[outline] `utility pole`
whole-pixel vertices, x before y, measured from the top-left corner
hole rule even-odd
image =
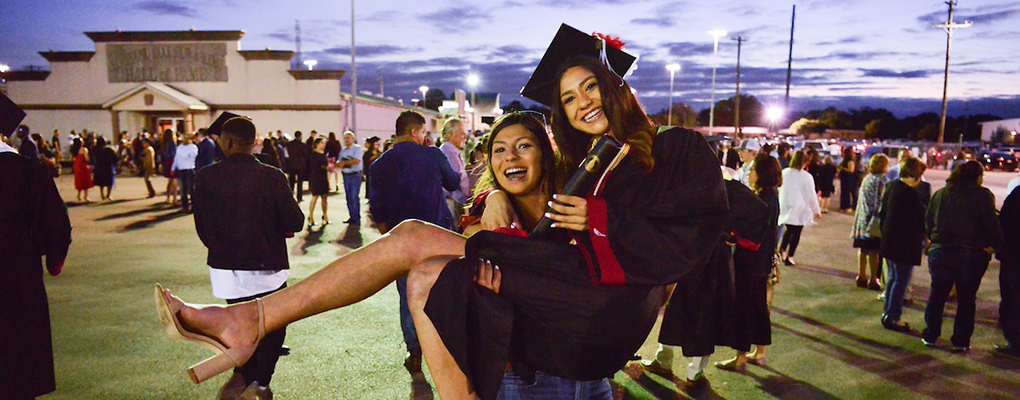
[[[380,96],[381,96],[385,97],[384,92],[384,80],[383,76],[382,71],[383,70],[379,69],[377,71],[377,78],[379,83],[380,89]]]
[[[784,102],[784,112],[789,113],[789,96],[791,83],[792,63],[792,54],[794,39],[794,33],[796,9],[796,5],[793,5],[789,45],[788,64],[786,78],[786,86]]]
[[[950,54],[953,31],[959,29],[970,27],[972,24],[969,20],[961,24],[955,24],[953,21],[953,8],[956,4],[956,1],[947,1],[948,9],[948,18],[946,23],[933,26],[936,28],[944,29],[947,34],[946,60],[945,65],[943,94],[940,125],[937,141],[938,144],[943,143],[945,131],[947,108],[947,94],[948,80],[950,61]]]
[[[355,13],[354,0],[351,0],[351,78],[352,84],[350,109],[351,107],[351,128],[355,135],[358,133],[356,121],[356,108],[357,100],[356,100],[358,92],[357,88],[356,65],[355,52],[356,54],[355,43]]]
[[[743,138],[740,120],[740,68],[741,48],[742,42],[748,39],[741,36],[738,36],[730,39],[737,42],[737,53],[736,76],[736,91],[735,104],[734,123],[736,131],[736,137]]]

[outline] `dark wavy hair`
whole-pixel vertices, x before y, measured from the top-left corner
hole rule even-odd
[[[475,196],[491,188],[503,189],[495,178],[495,174],[491,160],[494,140],[501,131],[508,127],[519,124],[533,134],[542,157],[541,162],[541,171],[540,180],[543,191],[550,200],[554,192],[561,184],[559,169],[561,165],[560,160],[553,148],[544,122],[530,113],[524,112],[512,112],[501,117],[495,121],[489,133],[483,137],[484,151],[487,164],[487,168],[479,178],[473,190]]]
[[[983,176],[984,168],[978,161],[969,160],[961,164],[958,164],[952,171],[946,181],[948,185],[959,185],[970,184],[977,185],[979,179]]]
[[[782,169],[780,164],[776,158],[767,153],[758,153],[753,160],[753,168],[757,176],[757,180],[754,186],[758,191],[772,188],[782,186]]]
[[[640,104],[633,94],[629,85],[614,74],[598,60],[591,57],[580,56],[567,59],[559,68],[554,85],[555,104],[552,108],[551,123],[555,142],[566,163],[573,167],[582,161],[590,149],[594,137],[578,130],[571,126],[570,121],[559,98],[561,92],[560,81],[564,73],[570,68],[581,67],[593,73],[599,86],[603,111],[609,122],[611,130],[617,139],[630,145],[630,156],[637,160],[647,173],[655,166],[651,151],[657,128],[643,110]]]

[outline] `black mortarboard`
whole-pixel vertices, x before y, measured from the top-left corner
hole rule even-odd
[[[7,137],[11,136],[16,130],[26,115],[14,102],[1,92],[0,93],[0,135]]]
[[[210,136],[215,135],[220,135],[223,124],[228,120],[235,117],[241,117],[241,116],[227,111],[223,111],[220,115],[209,127],[205,133]]]
[[[377,136],[373,136],[371,137],[366,139],[365,141],[366,143],[370,143],[379,142],[381,139]]]
[[[552,107],[557,96],[553,92],[556,75],[562,63],[575,56],[587,56],[601,59],[603,41],[598,37],[586,34],[565,24],[562,24],[528,82],[521,91],[522,96],[529,98],[546,106]],[[611,45],[606,45],[606,57],[613,72],[622,78],[636,61],[635,57]]]

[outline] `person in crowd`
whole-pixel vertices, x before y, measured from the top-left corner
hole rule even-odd
[[[831,204],[831,196],[835,191],[834,180],[837,174],[837,168],[834,164],[833,160],[831,156],[825,156],[818,168],[816,188],[819,191],[820,203],[822,214],[826,214],[830,208]]]
[[[784,264],[790,266],[796,265],[794,258],[804,226],[814,225],[814,217],[821,217],[821,211],[812,176],[803,169],[808,160],[806,155],[799,151],[794,153],[790,162],[790,166],[782,171],[782,185],[779,189],[780,214],[778,218],[778,224],[784,226],[781,243],[779,248]]]
[[[1020,186],[1020,176],[1016,176],[1011,179],[1010,180],[1007,185],[1006,194],[1006,196],[1009,196],[1013,192],[1016,187]]]
[[[117,156],[113,149],[108,146],[105,137],[99,137],[97,140],[94,155],[94,184],[100,188],[101,200],[112,201],[112,189],[115,182],[116,168],[118,160]]]
[[[171,165],[171,171],[178,181],[178,184],[183,212],[191,212],[192,199],[195,187],[195,180],[196,162],[198,154],[198,146],[194,143],[195,139],[192,135],[185,135],[184,139],[180,145],[176,148],[174,159]]]
[[[485,148],[484,137],[476,142],[470,154],[469,162],[465,167],[469,172],[469,186],[473,191],[476,186],[478,181],[485,171],[487,167],[485,155]]]
[[[277,139],[267,137],[263,140],[263,144],[259,158],[262,163],[281,169],[282,165],[278,149],[276,143]]]
[[[733,257],[735,302],[732,308],[737,345],[731,345],[737,352],[736,357],[716,364],[719,369],[738,371],[746,370],[747,363],[763,366],[767,365],[767,348],[771,343],[771,326],[767,292],[769,275],[772,271],[780,211],[779,187],[783,185],[782,172],[778,160],[767,153],[761,153],[755,157],[751,174],[749,179],[756,194],[767,205],[768,217],[765,221],[766,231],[757,249],[735,246]],[[752,344],[755,351],[750,352]]]
[[[854,172],[856,168],[855,154],[852,147],[846,147],[843,151],[842,159],[838,166],[838,175],[840,182],[840,211],[848,214],[853,212],[853,201],[856,176]]]
[[[371,193],[371,181],[369,172],[372,164],[382,153],[379,147],[380,138],[377,136],[373,136],[365,140],[366,148],[363,156],[364,160],[364,172],[363,176],[365,181],[365,193]]]
[[[606,198],[557,195],[550,214],[556,228],[580,232],[578,244],[591,252],[598,246],[601,256],[614,258],[620,264],[603,264],[601,277],[585,273],[592,268],[574,246],[568,245],[565,236],[548,246],[523,246],[525,239],[483,231],[473,236],[467,248],[479,250],[452,268],[442,268],[464,250],[465,242],[461,236],[416,222],[399,224],[392,233],[348,255],[296,286],[266,298],[262,323],[270,332],[295,320],[361,300],[408,271],[412,271],[416,309],[415,324],[424,329],[434,321],[450,320],[455,326],[435,324],[440,336],[430,336],[437,346],[426,350],[433,377],[443,399],[467,395],[473,387],[483,399],[493,399],[504,374],[509,352],[514,348],[514,374],[538,370],[549,376],[580,380],[602,379],[616,372],[643,342],[662,302],[663,286],[705,265],[728,213],[718,160],[698,133],[674,127],[658,134],[626,84],[597,58],[596,39],[576,31],[593,42],[576,50],[592,54],[544,68],[530,95],[553,107],[554,133],[568,165],[578,165],[595,137],[611,132],[629,146],[628,160],[620,162],[598,192]],[[197,309],[160,294],[178,313],[164,312],[170,322],[180,316],[196,334],[213,335],[229,349],[247,353],[243,344],[257,341],[259,301],[228,309],[213,307]],[[492,318],[482,318],[460,337],[487,337],[480,345],[496,347],[492,357],[478,358],[463,348],[467,340],[455,340],[457,328],[452,315],[465,298],[497,300],[501,311]],[[508,227],[514,204],[503,190],[486,195],[482,226]],[[475,282],[479,255],[483,254],[502,270],[497,296],[478,290],[452,290]],[[526,314],[516,317],[512,308],[552,303],[554,307],[539,307],[556,326],[548,327]],[[614,344],[599,352],[584,352],[581,348],[607,342]],[[493,264],[482,264],[482,281],[495,276]],[[402,146],[397,146],[374,163],[372,176],[384,161]],[[436,291],[428,286],[438,269],[442,270]],[[551,271],[563,272],[565,280],[542,278]],[[530,332],[527,338],[517,337],[515,326]],[[442,353],[442,342],[458,346]],[[456,187],[456,175],[450,170],[450,186]],[[432,265],[410,269],[429,258]],[[547,202],[528,203],[542,210]],[[444,166],[450,168],[439,151],[435,152]],[[439,209],[448,213],[439,194]],[[591,226],[585,209],[592,209]],[[515,165],[503,163],[504,171]],[[517,225],[527,227],[527,218]],[[669,246],[648,246],[667,242]],[[558,57],[568,56],[551,50]]]
[[[31,399],[56,391],[56,386],[48,300],[42,272],[44,267],[51,276],[58,276],[62,271],[71,241],[71,226],[66,207],[49,172],[39,161],[20,155],[6,142],[25,115],[19,108],[0,92],[0,222],[0,253],[3,277],[0,281],[0,377],[0,399]]]
[[[369,195],[370,211],[380,232],[386,234],[404,221],[412,218],[442,227],[453,226],[452,216],[447,208],[442,190],[456,190],[459,186],[459,176],[452,170],[442,152],[424,144],[425,119],[418,113],[406,110],[396,119],[396,132],[393,148],[381,156],[373,163],[370,175],[374,186]],[[404,366],[412,375],[421,373],[422,349],[413,318],[408,304],[407,277],[402,275],[397,280],[401,329],[407,351]],[[412,203],[405,199],[420,199]]]
[[[256,130],[252,121],[244,117],[232,117],[221,126],[219,140],[226,157],[223,161],[199,170],[196,177],[193,208],[197,232],[204,245],[209,249],[208,262],[213,295],[231,304],[250,301],[285,288],[289,265],[285,240],[287,234],[302,230],[304,216],[290,194],[286,178],[279,170],[257,162],[252,153]],[[221,388],[220,398],[235,398],[244,391],[255,392],[259,398],[272,398],[270,384],[286,334],[285,329],[279,329],[266,335],[248,359],[238,364],[233,374]]]
[[[18,130],[17,136],[20,140],[20,142],[18,150],[19,154],[25,157],[38,160],[39,156],[38,146],[32,138],[30,134],[30,128],[26,125],[21,125]]]
[[[60,172],[56,154],[52,151],[48,142],[42,138],[41,134],[32,134],[32,138],[38,145],[39,159],[45,166],[51,177],[58,177]]]
[[[308,223],[309,229],[315,225],[314,212],[317,201],[321,199],[322,216],[321,225],[327,225],[331,223],[328,217],[328,195],[329,191],[328,172],[329,165],[328,156],[326,153],[327,139],[322,137],[317,137],[313,142],[313,151],[310,155],[308,165],[308,169],[309,184],[312,197],[309,204]]]
[[[286,148],[287,156],[285,172],[287,173],[292,190],[295,194],[297,201],[301,203],[303,196],[303,181],[307,180],[307,172],[310,153],[310,149],[302,140],[302,132],[294,131],[295,139],[289,142]]]
[[[333,132],[329,132],[327,141],[326,142],[325,154],[327,155],[328,165],[328,176],[333,179],[335,191],[339,192],[340,179],[337,162],[339,158],[339,154],[342,148],[340,141],[336,139],[336,134]]]
[[[446,121],[442,129],[442,135],[443,143],[439,148],[445,155],[451,167],[460,177],[459,189],[451,191],[445,191],[447,205],[450,209],[455,221],[459,221],[463,212],[463,208],[471,192],[470,181],[463,157],[463,149],[467,135],[462,121],[457,118],[452,118]]]
[[[886,176],[889,160],[884,154],[875,154],[869,161],[868,169],[869,173],[862,182],[858,202],[855,210],[851,236],[853,240],[853,247],[859,249],[858,258],[859,271],[856,280],[857,287],[878,291],[882,290],[881,279],[881,260],[880,256],[881,234],[881,221],[879,217],[879,210],[882,203],[883,191],[887,182]]]
[[[996,343],[993,348],[996,353],[1020,359],[1020,192],[1013,191],[1008,194],[1004,202],[999,215],[999,223],[1003,233],[1003,240],[1002,245],[996,254],[996,258],[1000,261],[999,279],[1001,300],[999,310],[999,323],[1006,343]]]
[[[143,139],[143,149],[141,159],[141,164],[143,173],[143,177],[148,191],[148,198],[152,198],[156,196],[156,193],[151,182],[151,178],[155,171],[155,152],[149,139]]]
[[[341,167],[344,183],[344,191],[349,217],[344,223],[355,225],[360,225],[361,221],[360,196],[363,173],[363,165],[364,151],[356,142],[356,138],[354,133],[350,131],[346,131],[343,137],[344,147],[339,154],[340,160],[337,164]]]
[[[924,220],[926,204],[922,200],[916,189],[922,178],[926,165],[918,159],[911,157],[900,158],[898,168],[897,179],[888,183],[884,188],[878,217],[881,222],[881,237],[879,253],[886,261],[889,270],[886,284],[883,314],[881,320],[883,327],[892,331],[906,332],[910,330],[909,324],[901,320],[903,301],[911,280],[913,269],[921,264],[922,255],[927,239],[925,233]]]
[[[738,154],[740,159],[741,165],[737,172],[737,180],[750,188],[748,178],[750,171],[751,163],[756,155],[761,151],[761,143],[756,139],[752,138],[750,139],[745,139],[741,144],[738,150]]]
[[[77,191],[77,200],[80,201],[90,202],[88,195],[88,190],[94,186],[92,175],[90,168],[90,163],[89,150],[83,143],[81,139],[77,139],[72,145],[70,150],[74,157],[73,171],[74,175],[75,187]]]
[[[209,136],[206,128],[200,128],[197,133],[197,142],[198,154],[196,158],[196,173],[207,166],[212,165],[215,161],[217,147],[213,139]]]
[[[178,195],[179,189],[171,167],[175,158],[177,143],[177,135],[170,129],[166,129],[163,134],[162,138],[160,142],[161,146],[160,152],[161,156],[161,166],[160,170],[162,174],[168,181],[166,189],[166,204],[171,205],[176,205],[178,201]]]
[[[720,163],[728,168],[735,170],[740,167],[741,161],[737,151],[727,142],[718,153],[719,155]]]
[[[794,151],[792,146],[788,143],[784,142],[780,142],[776,148],[777,155],[776,157],[780,164],[783,169],[789,168],[792,161],[792,155],[791,155]]]
[[[899,179],[900,167],[901,163],[897,163],[889,167],[887,174],[887,182],[893,182]],[[910,149],[905,148],[898,150],[898,155],[897,160],[901,161],[907,158],[913,157],[913,153]]]
[[[389,139],[384,142],[383,146],[382,153],[384,153],[393,147],[394,143],[393,139]]]
[[[54,128],[53,134],[51,138],[50,144],[51,150],[56,154],[60,154],[63,148],[61,144],[59,130]]]
[[[945,303],[953,286],[957,288],[957,310],[951,345],[952,352],[966,352],[969,348],[974,328],[976,295],[992,254],[1002,244],[1003,238],[1002,230],[996,217],[994,195],[983,185],[983,167],[978,161],[969,160],[958,164],[947,179],[945,187],[935,192],[926,211],[925,225],[930,242],[929,251],[929,269],[931,276],[931,289],[925,312],[926,327],[922,333],[922,340],[926,346],[935,346],[940,335]]]

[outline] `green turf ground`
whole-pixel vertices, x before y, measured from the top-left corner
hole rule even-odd
[[[948,399],[992,398],[1015,399],[1020,391],[1020,361],[994,356],[988,349],[1002,338],[995,326],[998,306],[998,264],[993,262],[983,281],[978,303],[978,322],[971,353],[959,355],[947,352],[953,318],[945,319],[940,349],[923,348],[916,331],[923,327],[923,311],[929,280],[926,266],[915,270],[915,303],[904,311],[904,319],[916,329],[911,336],[883,330],[879,323],[882,305],[871,292],[852,287],[857,262],[847,237],[851,217],[829,213],[819,225],[805,230],[796,268],[786,268],[776,294],[773,316],[773,339],[768,368],[753,367],[744,375],[709,368],[710,390],[696,397],[735,399],[894,399],[917,398]],[[196,386],[188,378],[184,368],[210,355],[201,347],[169,339],[162,331],[153,306],[153,283],[160,282],[191,302],[216,302],[210,293],[204,249],[195,234],[192,220],[155,205],[156,200],[134,200],[112,204],[75,206],[70,209],[75,237],[64,274],[46,279],[51,309],[58,390],[45,399],[212,399],[226,375]],[[281,359],[272,386],[278,399],[405,399],[410,394],[410,378],[401,366],[404,352],[399,328],[395,287],[391,285],[364,302],[289,326],[286,343],[293,353]],[[351,249],[335,241],[346,233],[344,224],[333,224],[321,234],[302,232],[288,242],[294,283]],[[619,398],[652,399],[686,398],[677,383],[644,372],[633,363],[614,377]],[[121,178],[114,196],[125,199],[141,197],[142,189],[137,178]],[[342,195],[331,196],[331,220],[346,220]],[[65,176],[58,181],[65,199],[74,199],[71,177]],[[657,326],[640,353],[648,359],[654,354]],[[366,243],[378,236],[365,226],[360,237]],[[733,351],[718,347],[714,360],[731,357]],[[358,236],[348,234],[344,244],[355,245]],[[674,369],[682,373],[684,359],[678,356]]]

